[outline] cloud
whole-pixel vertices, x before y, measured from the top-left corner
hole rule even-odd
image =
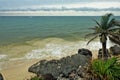
[[[70,10],[68,11],[12,11],[4,12],[0,12],[0,16],[100,16],[106,13],[112,13],[116,16],[120,16],[120,11],[76,11],[78,12]]]
[[[47,7],[52,7],[53,5],[53,7],[57,6],[55,7],[59,6],[58,7],[62,5],[66,7],[66,6],[68,7],[72,7],[70,6],[75,7],[79,7],[77,6],[82,7],[91,7],[102,8],[106,8],[111,6],[114,7],[118,7],[120,4],[120,0],[113,0],[115,1],[111,0],[0,0],[0,9],[10,9],[21,8],[19,9],[23,8],[21,9],[26,8],[34,8],[45,7],[49,6]]]
[[[120,2],[99,2],[101,3],[96,2],[92,2],[90,3],[86,2],[82,2],[80,3],[66,4],[61,4],[57,5],[59,4],[55,5],[37,5],[29,6],[25,6],[18,8],[14,8],[4,9],[0,9],[2,11],[66,11],[64,10],[68,11],[66,10],[81,11],[107,11],[105,10],[110,11],[120,11],[120,5],[119,7],[120,3]]]
[[[33,9],[29,8],[25,9],[5,9],[1,10],[3,9],[0,10],[1,12],[12,11],[71,11],[69,10],[76,11],[120,11],[120,8],[112,8],[114,7],[108,8],[99,9],[97,8],[91,8],[85,7],[81,8],[77,7],[79,8],[72,8],[62,7],[60,8],[45,8]]]
[[[26,15],[38,15],[43,16],[41,15],[46,16],[44,15],[48,16],[52,16],[51,15],[53,16],[58,15],[56,16],[64,15],[62,16],[67,15],[73,15],[71,16],[76,15],[76,16],[80,15],[78,16],[82,15],[80,16],[85,15],[99,15],[104,14],[108,12],[111,12],[115,14],[116,15],[120,15],[120,2],[110,2],[101,0],[103,1],[101,2],[81,2],[77,3],[61,4],[54,4],[50,5],[52,4],[47,5],[49,4],[45,5],[35,5],[27,6],[29,5],[17,7],[11,8],[6,8],[2,9],[1,7],[0,11],[0,15],[24,15],[28,14]]]
[[[47,5],[31,5],[27,6],[29,5],[25,6],[26,5],[23,6],[11,8],[2,8],[5,9],[30,9],[28,8],[33,9],[43,9],[41,8],[45,9],[49,9],[53,8],[54,9],[55,8],[60,9],[64,7],[68,9],[71,8],[85,8],[83,7],[91,8],[95,8],[100,9],[109,8],[113,7],[111,8],[120,8],[119,4],[120,6],[120,2],[79,2],[79,3],[65,4],[61,4]]]

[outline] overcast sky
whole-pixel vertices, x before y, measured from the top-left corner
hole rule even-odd
[[[120,10],[120,5],[119,7],[120,3],[120,0],[0,0],[0,10],[4,10],[5,8],[5,10],[9,9],[13,10],[16,9],[20,10],[18,9],[26,9],[24,10],[31,9],[50,9],[50,10],[53,9],[54,11],[54,7],[56,9],[61,9],[66,8],[70,10],[73,10],[74,7],[76,9],[81,8],[92,8],[101,9],[112,8],[116,8],[116,12],[118,8],[118,12],[116,13],[120,14],[118,13]],[[47,12],[49,15],[49,11]],[[65,12],[64,9],[63,11]],[[53,11],[52,13],[54,13]]]

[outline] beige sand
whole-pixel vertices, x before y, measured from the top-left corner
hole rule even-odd
[[[9,66],[7,68],[1,71],[1,72],[3,75],[5,80],[27,80],[25,79],[32,77],[30,76],[34,76],[34,74],[28,72],[28,67],[32,65],[33,64],[39,60],[31,60],[29,61],[13,61],[7,64],[6,66]]]
[[[5,80],[26,80],[31,77],[34,76],[35,76],[35,74],[29,73],[28,70],[29,67],[38,61],[40,60],[37,59],[33,59],[35,60],[27,60],[23,61],[25,60],[13,61],[8,61],[10,62],[6,63],[5,67],[6,66],[8,67],[0,72],[3,74]],[[93,57],[94,59],[97,58],[97,54],[96,51],[93,51],[94,55],[93,53]],[[52,57],[48,59],[46,60],[49,60],[54,59]]]

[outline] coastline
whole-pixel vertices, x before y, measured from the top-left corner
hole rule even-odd
[[[7,53],[7,57],[0,62],[4,63],[2,64],[3,70],[2,68],[1,72],[6,80],[24,80],[28,79],[33,76],[36,75],[28,72],[28,68],[35,63],[41,60],[47,59],[45,60],[59,59],[63,57],[70,56],[77,53],[78,49],[83,48],[84,48],[88,49],[92,51],[93,55],[92,59],[96,59],[97,57],[98,49],[100,48],[100,44],[98,40],[97,40],[93,42],[89,45],[86,45],[87,41],[88,40],[73,41],[69,41],[59,38],[49,38],[41,40],[37,39],[25,42],[26,43],[21,44],[9,45],[0,49],[2,53],[3,52],[6,51]],[[9,53],[11,54],[8,54]]]
[[[26,42],[19,44],[21,43],[17,44],[13,44],[5,46],[0,46],[0,62],[15,60],[28,59],[41,59],[47,57],[45,58],[50,57],[56,57],[60,58],[66,56],[77,53],[78,49],[83,48],[85,48],[91,50],[98,50],[100,48],[100,44],[98,40],[97,42],[97,40],[90,44],[91,45],[86,45],[88,40],[71,41],[68,41],[61,38],[46,38],[48,39],[38,40],[40,39],[35,39],[30,41],[26,41]]]
[[[35,74],[28,72],[28,68],[32,65],[41,60],[45,60],[43,59],[50,60],[55,59],[59,59],[61,58],[53,57],[48,57],[50,58],[36,59],[23,60],[11,61],[7,62],[6,65],[7,67],[5,69],[1,70],[2,75],[3,73],[4,79],[5,80],[26,80],[34,76],[35,76]],[[97,57],[97,51],[95,50],[91,52],[93,53],[93,59],[96,59]]]

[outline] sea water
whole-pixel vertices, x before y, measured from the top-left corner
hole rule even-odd
[[[0,61],[9,60],[23,59],[46,58],[51,56],[54,57],[61,57],[66,56],[70,54],[77,53],[77,50],[80,48],[87,48],[91,50],[99,50],[97,49],[101,48],[101,43],[100,45],[99,40],[96,40],[92,43],[88,45],[86,45],[87,41],[91,38],[86,39],[83,37],[87,34],[93,32],[89,28],[93,27],[97,24],[92,20],[95,19],[99,21],[100,21],[100,17],[98,16],[1,16],[0,19]],[[115,17],[118,19],[120,19],[119,15]]]

